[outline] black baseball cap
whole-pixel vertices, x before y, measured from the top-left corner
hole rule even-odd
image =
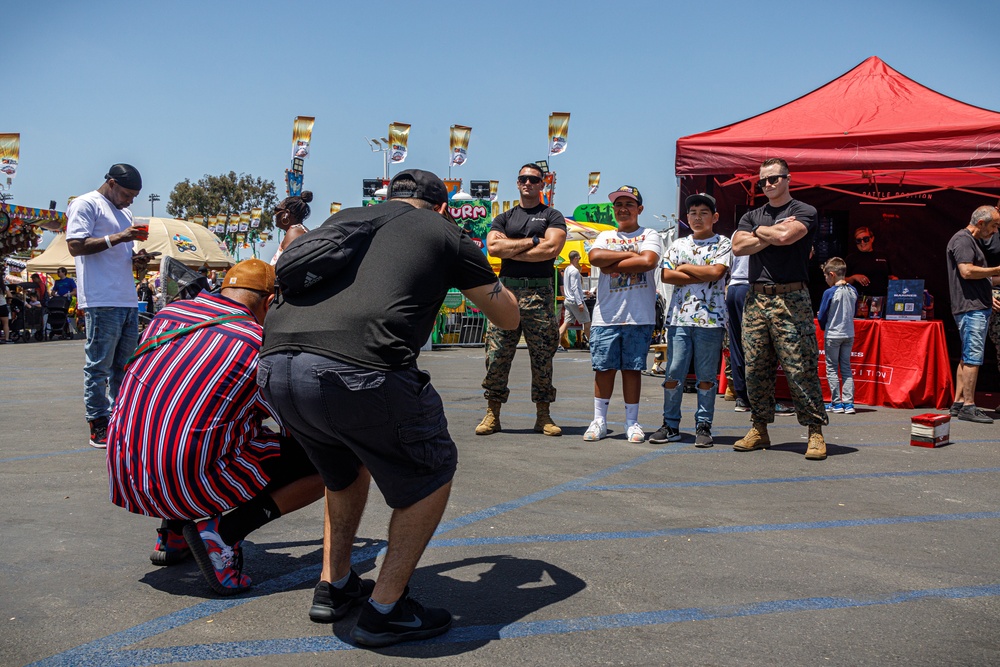
[[[394,199],[420,199],[435,205],[448,202],[448,192],[446,186],[440,178],[431,172],[417,169],[409,169],[398,173],[392,180],[389,187],[389,198]],[[416,182],[416,188],[412,190],[396,190],[395,185],[398,179],[405,176]]]
[[[703,193],[697,193],[687,197],[685,201],[685,209],[688,210],[693,206],[697,204],[702,204],[708,206],[713,213],[717,213],[716,199],[710,195]]]
[[[640,207],[642,204],[643,200],[639,190],[633,186],[623,185],[609,195],[609,199],[612,203],[622,196],[635,200]]]
[[[111,166],[104,178],[107,180],[114,179],[117,184],[126,189],[138,191],[142,189],[142,181],[141,176],[137,169],[132,165],[121,163],[120,163]]]

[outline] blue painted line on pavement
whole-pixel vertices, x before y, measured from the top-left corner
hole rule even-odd
[[[906,471],[894,472],[791,477],[758,479],[721,480],[690,482],[674,482],[639,484],[601,485],[593,485],[586,487],[586,491],[605,491],[614,490],[716,487],[766,484],[811,482],[822,481],[837,481],[857,479],[877,479],[945,475],[995,473],[1000,472],[1000,466],[990,468],[976,468],[945,470]]]
[[[807,611],[822,611],[902,604],[925,600],[950,600],[1000,596],[1000,584],[989,585],[901,591],[864,597],[827,596],[769,601],[738,605],[681,608],[541,621],[524,621],[502,624],[456,627],[440,637],[410,645],[446,645],[611,630],[703,621],[721,620]],[[332,635],[295,638],[271,639],[117,651],[112,653],[93,651],[75,656],[93,667],[142,667],[150,665],[351,650],[359,650]],[[40,666],[77,664],[63,659],[64,655],[32,664]]]
[[[648,531],[633,531],[521,535],[468,538],[438,539],[431,541],[429,548],[464,547],[475,546],[597,541],[687,536],[692,535],[711,535],[738,534],[844,528],[936,522],[994,519],[1000,519],[1000,512],[974,512],[972,513],[887,517],[774,524],[715,526],[687,528],[673,528]]]
[[[103,458],[104,454],[104,450],[100,450],[92,447],[86,447],[65,451],[60,451],[21,456],[0,459],[0,464],[19,461],[39,459],[65,455],[70,454],[77,454],[85,452],[100,452]]]

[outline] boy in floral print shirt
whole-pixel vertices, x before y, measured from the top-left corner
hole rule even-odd
[[[684,380],[693,357],[697,386],[696,433],[695,444],[698,448],[713,446],[711,428],[726,317],[725,291],[726,277],[732,256],[730,239],[714,233],[714,225],[718,219],[715,198],[701,192],[686,198],[687,219],[692,235],[675,240],[664,255],[662,263],[662,282],[675,286],[666,317],[668,350],[664,389],[663,426],[648,439],[654,444],[680,440],[680,411]]]

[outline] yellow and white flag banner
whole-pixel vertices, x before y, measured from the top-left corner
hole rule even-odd
[[[342,207],[342,203],[338,202],[332,202],[330,206],[330,215],[336,214],[340,211]]]
[[[295,118],[293,128],[293,150],[292,157],[303,159],[309,156],[309,147],[315,118],[299,116]]]
[[[0,172],[9,185],[16,174],[19,159],[19,151],[20,133],[0,133]]]
[[[450,129],[450,145],[451,149],[449,167],[461,166],[466,162],[469,142],[471,134],[471,127],[459,125],[453,125]]]
[[[250,214],[250,229],[257,229],[261,226],[262,209],[256,207],[251,209]]]
[[[570,118],[570,113],[554,112],[549,115],[549,144],[548,155],[557,155],[562,153],[566,150],[567,144],[568,126]]]
[[[499,180],[490,180],[489,197],[490,202],[496,202],[498,195],[498,190]]]
[[[395,122],[389,125],[389,158],[392,163],[403,163],[407,155],[407,147],[409,131],[411,126],[408,124]]]
[[[600,172],[590,172],[588,179],[588,183],[589,189],[588,195],[592,195],[596,194],[599,186],[600,180]]]

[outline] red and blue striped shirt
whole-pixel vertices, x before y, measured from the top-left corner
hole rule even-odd
[[[111,502],[134,513],[170,519],[196,519],[221,512],[253,499],[269,482],[262,465],[266,459],[280,455],[279,437],[261,424],[272,413],[260,393],[256,381],[258,355],[262,340],[262,329],[245,306],[224,297],[204,292],[194,299],[175,302],[159,312],[146,329],[143,339],[224,315],[245,314],[250,318],[206,327],[175,338],[134,360],[128,367],[109,423],[107,456]]]

